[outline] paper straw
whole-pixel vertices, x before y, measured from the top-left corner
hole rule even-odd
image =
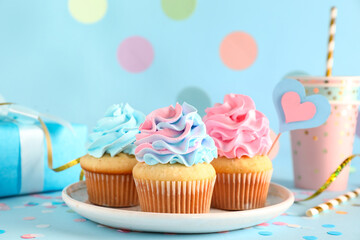
[[[332,7],[331,10],[331,15],[330,28],[329,35],[328,50],[327,61],[326,72],[326,76],[330,76],[332,75],[333,61],[333,55],[335,43],[334,39],[336,30],[336,24],[335,22],[337,14],[337,9],[336,7]]]
[[[360,188],[358,188],[345,194],[341,195],[336,198],[332,199],[327,202],[321,204],[309,209],[306,211],[306,215],[310,217],[317,215],[320,213],[325,211],[349,200],[359,196],[360,194]]]

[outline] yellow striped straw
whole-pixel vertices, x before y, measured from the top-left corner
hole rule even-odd
[[[306,215],[310,217],[317,215],[322,212],[329,210],[330,208],[334,208],[336,206],[349,200],[359,196],[360,194],[360,188],[358,188],[345,194],[341,195],[336,198],[332,199],[327,202],[321,204],[309,209],[306,211]]]
[[[336,7],[332,7],[331,10],[331,15],[330,28],[329,35],[328,50],[327,61],[326,72],[326,76],[330,76],[332,75],[333,61],[333,56],[335,44],[335,40],[336,24],[335,19],[336,21],[337,13],[337,9]]]

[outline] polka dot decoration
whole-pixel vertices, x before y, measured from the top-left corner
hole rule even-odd
[[[322,87],[314,85],[315,86],[307,86],[305,87],[306,95],[310,95],[319,94],[325,96],[328,100],[333,101],[355,101],[357,100],[358,92],[358,87],[348,86],[341,87],[335,86]]]
[[[261,231],[257,233],[260,235],[263,236],[271,236],[273,233],[269,231]]]
[[[122,41],[118,48],[117,53],[117,58],[120,65],[127,71],[131,73],[139,73],[144,71],[149,68],[152,63],[154,59],[154,50],[152,45],[146,38],[139,36],[132,36]]]
[[[192,86],[188,86],[190,87],[185,88],[182,90],[180,92],[177,96],[176,101],[181,104],[184,102],[186,102],[190,104],[195,106],[198,110],[198,113],[202,116],[206,115],[205,110],[207,107],[211,107],[211,100],[208,94],[202,89],[198,87]]]
[[[108,4],[107,5],[107,0],[69,0],[68,2],[68,6],[71,16],[78,21],[85,24],[91,24],[97,22],[103,18],[106,13]]]
[[[229,68],[233,70],[243,70],[251,66],[255,61],[257,56],[258,50],[256,42],[254,38],[250,34],[243,32],[236,31],[229,34],[223,39],[220,45],[220,57],[224,64]]]
[[[194,11],[197,3],[196,0],[162,0],[161,3],[162,8],[165,14],[170,18],[174,20],[182,20],[186,19],[190,17]]]
[[[306,240],[316,240],[319,239],[315,236],[303,236],[303,239]]]
[[[358,107],[356,103],[352,104],[336,104],[334,102],[331,106],[331,114],[326,123],[319,127],[310,129],[296,130],[291,133],[291,140],[294,163],[294,170],[296,178],[296,186],[306,188],[315,185],[321,186],[324,182],[323,178],[330,175],[333,171],[346,157],[351,155],[353,151],[353,146],[355,131],[356,121],[358,113]],[[347,166],[343,172],[329,187],[329,190],[339,190],[344,188],[340,186],[346,185],[349,166]],[[304,163],[313,168],[306,171],[300,170]],[[323,163],[327,163],[325,168]]]

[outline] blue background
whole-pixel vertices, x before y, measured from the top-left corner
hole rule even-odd
[[[103,19],[93,24],[84,24],[71,17],[67,1],[34,0],[30,1],[10,0],[0,0],[0,94],[10,101],[61,117],[72,122],[83,123],[92,127],[112,103],[127,102],[147,114],[157,108],[185,100],[199,108],[200,114],[207,107],[217,102],[222,102],[224,95],[232,92],[249,95],[254,99],[258,109],[268,115],[273,130],[278,131],[277,116],[271,100],[273,87],[286,76],[303,74],[320,75],[325,74],[325,66],[328,36],[330,7],[336,4],[338,11],[334,68],[333,75],[360,75],[360,27],[360,1],[308,0],[297,1],[279,0],[228,1],[200,0],[191,16],[184,20],[176,21],[168,17],[161,8],[161,2],[144,0],[123,1],[109,0],[107,11]],[[219,56],[219,46],[224,37],[233,31],[242,31],[251,35],[257,43],[258,53],[256,60],[249,68],[241,71],[234,71],[225,66]],[[136,74],[127,72],[118,63],[116,53],[119,44],[125,39],[135,35],[142,36],[149,40],[154,48],[155,56],[153,63],[146,71]],[[306,208],[322,201],[317,199],[303,207],[295,205],[292,210],[299,212],[298,218],[289,220],[294,223],[309,225],[315,223],[316,231],[294,233],[271,227],[272,231],[279,231],[281,237],[275,234],[268,239],[285,239],[289,236],[315,235],[329,239],[323,228],[320,233],[320,223],[337,223],[347,239],[357,239],[359,231],[346,224],[358,220],[357,210],[353,210],[353,217],[342,218],[334,213],[328,214],[329,218],[322,218],[304,223],[301,216]],[[289,138],[286,133],[281,139],[280,153],[274,163],[274,174],[273,181],[293,188]],[[21,204],[25,199],[4,199],[11,207]],[[233,232],[223,237],[229,239],[241,236],[240,232]],[[23,212],[12,216],[20,219],[30,213]],[[56,225],[61,226],[65,218],[61,217]],[[327,193],[325,197],[335,197],[337,193]],[[26,226],[18,236],[30,230]],[[82,231],[73,234],[83,234],[86,228],[77,228]],[[353,174],[351,188],[356,186]],[[259,237],[256,232],[247,236]],[[350,205],[342,209],[352,211]],[[130,235],[135,239],[142,235]],[[99,235],[105,232],[95,230]],[[200,236],[187,236],[194,239]],[[220,238],[215,234],[211,238]],[[201,235],[205,239],[210,235]],[[356,161],[353,166],[360,166]],[[184,236],[173,236],[179,239]],[[281,216],[280,221],[286,221]]]
[[[292,1],[283,0],[271,1],[262,0],[250,1],[198,1],[195,10],[189,18],[179,21],[169,18],[164,12],[159,1],[121,1],[109,0],[106,15],[99,21],[92,24],[84,24],[76,20],[70,13],[67,1],[50,1],[40,0],[26,1],[14,0],[8,1],[0,0],[0,92],[6,100],[34,108],[42,112],[53,114],[73,122],[86,124],[91,128],[104,113],[108,105],[125,101],[146,114],[157,108],[185,100],[199,108],[200,113],[204,113],[204,108],[223,100],[224,95],[231,92],[249,95],[254,99],[258,109],[268,116],[272,130],[278,131],[277,116],[271,100],[272,90],[278,81],[289,75],[307,74],[314,75],[323,75],[325,71],[330,6],[338,6],[334,75],[360,75],[359,63],[360,59],[360,27],[360,2],[355,0],[339,1],[312,0]],[[257,59],[249,68],[239,71],[232,70],[225,66],[219,57],[219,46],[224,37],[234,31],[248,32],[255,39],[258,49]],[[116,51],[122,40],[135,35],[143,36],[152,43],[155,54],[153,63],[146,71],[136,74],[128,72],[121,67],[117,60]],[[290,156],[289,138],[286,133],[281,139],[281,154],[289,160]],[[291,172],[291,161],[287,160],[282,163],[288,165]]]

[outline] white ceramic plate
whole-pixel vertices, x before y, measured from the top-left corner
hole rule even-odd
[[[98,223],[116,228],[121,228],[140,231],[155,232],[184,233],[205,233],[232,230],[253,226],[260,223],[265,222],[283,213],[293,204],[294,200],[293,194],[286,188],[277,184],[271,183],[267,200],[267,206],[262,208],[243,211],[227,211],[216,209],[211,209],[210,213],[204,214],[179,214],[157,213],[141,212],[139,206],[126,208],[110,208],[98,206],[89,203],[85,181],[81,181],[70,185],[63,190],[62,195],[63,199],[69,207],[79,214],[88,219]]]

